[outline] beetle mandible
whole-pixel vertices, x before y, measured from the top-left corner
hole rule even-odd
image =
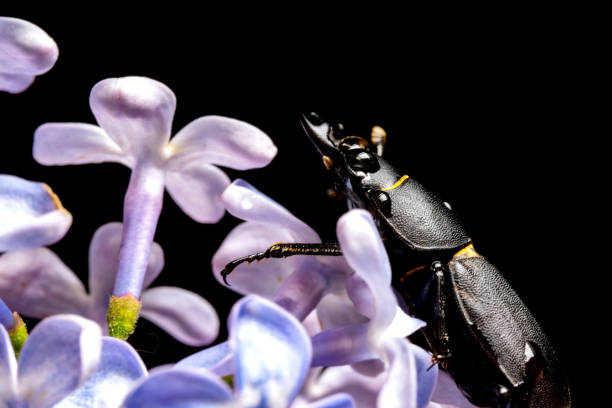
[[[450,207],[412,178],[399,172],[382,158],[386,137],[384,130],[374,126],[370,142],[359,136],[342,136],[342,125],[327,123],[312,113],[301,118],[303,128],[322,156],[324,165],[332,175],[335,191],[347,197],[349,206],[367,209],[372,213],[388,250],[394,273],[394,286],[404,299],[411,314],[428,323],[414,340],[432,352],[432,360],[449,373],[471,403],[480,406],[544,408],[542,407],[570,407],[569,386],[554,349],[541,327],[517,294],[494,266],[475,250],[471,239]],[[337,243],[308,244],[280,243],[263,252],[243,257],[229,263],[222,272],[224,280],[238,264],[266,258],[281,258],[294,255],[342,255]]]

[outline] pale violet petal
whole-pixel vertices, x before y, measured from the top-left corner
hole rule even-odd
[[[355,408],[355,403],[353,399],[349,394],[343,393],[338,393],[322,399],[308,405],[307,408]]]
[[[198,118],[190,123],[177,133],[171,142],[171,156],[169,164],[173,169],[180,169],[194,161],[211,163],[240,170],[263,167],[273,159],[277,152],[277,148],[266,134],[254,126],[242,121],[226,117],[210,115]]]
[[[100,361],[101,343],[101,331],[99,326],[92,321],[73,315],[57,315],[41,321],[30,334],[20,354],[18,364],[18,385],[20,397],[30,405],[42,408],[50,407],[80,386],[94,370]]]
[[[59,403],[53,408],[77,408],[94,407],[119,408],[126,396],[139,380],[147,376],[147,370],[139,355],[127,342],[112,337],[103,337],[100,363],[95,370],[82,385]]]
[[[312,337],[313,356],[312,361],[312,366],[316,367],[321,366],[336,366],[356,363],[377,358],[379,356],[373,352],[368,341],[367,333],[368,329],[368,324],[353,324],[355,325],[334,327],[323,331]]]
[[[178,287],[156,287],[144,291],[141,298],[142,303],[141,316],[151,321],[162,328],[172,336],[183,343],[192,346],[202,346],[210,343],[217,337],[219,329],[219,319],[215,310],[212,305],[196,293]]]
[[[230,344],[235,354],[236,368],[235,383],[240,399],[245,405],[254,407],[287,406],[295,397],[301,386],[310,365],[312,349],[310,339],[299,322],[287,312],[275,304],[260,297],[252,295],[241,300],[233,307],[230,317]]]
[[[105,224],[97,229],[92,239],[89,249],[89,287],[95,308],[96,320],[106,321],[106,312],[109,300],[112,293],[117,272],[119,251],[121,243],[122,233],[122,223],[115,222]],[[156,243],[152,244],[149,260],[143,285],[146,289],[159,274],[164,266],[164,256],[162,248]]]
[[[157,371],[137,387],[126,397],[123,407],[128,408],[196,408],[231,407],[230,403],[233,399],[232,391],[220,378],[202,369],[185,367],[161,371]]]
[[[47,71],[53,66],[57,59],[59,51],[57,46],[53,39],[44,31],[39,27],[27,21],[16,18],[6,17],[0,17],[0,72],[4,73],[34,75],[39,75]]]
[[[0,296],[11,309],[23,315],[36,318],[42,318],[50,315],[64,313],[87,314],[90,307],[89,298],[82,283],[70,269],[51,251],[45,248],[30,250],[8,252],[0,256]]]
[[[212,165],[202,162],[192,162],[179,171],[170,171],[166,173],[166,188],[169,194],[184,212],[196,221],[202,223],[216,223],[224,216],[225,209],[221,200],[221,195],[230,183],[230,179],[223,171]]]
[[[393,320],[381,335],[381,341],[389,337],[404,338],[412,334],[426,325],[424,321],[413,317],[404,312],[398,305]]]
[[[294,238],[288,230],[282,226],[250,222],[246,222],[239,225],[230,232],[212,258],[212,268],[215,278],[224,285],[220,272],[229,262],[241,257],[264,251],[277,242],[291,242]],[[256,263],[239,265],[227,278],[231,286],[229,288],[241,294],[255,294],[271,299],[277,292],[281,284],[297,267],[301,261],[297,256],[284,259],[269,259]]]
[[[103,129],[94,125],[83,123],[45,123],[37,128],[34,135],[33,156],[36,161],[44,165],[72,165],[89,163],[116,162],[122,163],[128,166],[132,166],[131,158],[125,155],[115,141],[109,137]]]
[[[15,355],[9,336],[5,328],[0,325],[0,403],[14,398],[16,394],[17,366]]]
[[[348,326],[354,324],[366,323],[368,319],[357,311],[355,307],[346,294],[346,290],[341,292],[331,293],[324,296],[317,306],[317,312],[321,326],[324,330],[339,326]]]
[[[341,392],[351,395],[355,403],[356,408],[369,408],[376,407],[376,402],[378,395],[386,380],[386,372],[373,377],[360,374],[347,365],[326,368],[313,384],[306,390],[311,399],[315,399]]]
[[[72,223],[72,215],[64,209],[56,194],[44,183],[34,182],[10,175],[0,175],[0,252],[11,250],[34,248],[53,244],[63,237]]]
[[[210,371],[214,371],[216,367],[225,364],[225,362],[234,358],[228,341],[226,341],[217,345],[209,347],[203,350],[193,354],[179,361],[175,366],[176,368],[185,367],[193,367],[206,369]]]
[[[297,269],[283,281],[277,293],[272,300],[291,314],[301,322],[305,318],[315,309],[322,298],[329,289],[329,281],[326,275],[326,267],[319,263],[315,257],[303,257],[303,261],[299,263]]]
[[[436,383],[431,400],[435,403],[444,408],[475,408],[475,406],[469,402],[457,386],[454,381],[446,372],[439,370]]]
[[[15,323],[15,319],[12,312],[5,303],[0,295],[0,325],[4,327],[5,329],[10,330],[12,329]]]
[[[90,95],[90,105],[99,125],[121,148],[125,153],[130,155],[139,162],[153,160],[156,164],[164,155],[165,149],[170,137],[172,122],[176,105],[176,98],[173,92],[165,85],[149,78],[130,76],[132,77],[111,78],[100,81],[93,88]]]
[[[379,337],[382,333],[392,322],[397,309],[397,302],[391,287],[391,270],[387,254],[371,215],[364,210],[357,209],[349,211],[340,218],[337,224],[337,236],[346,261],[357,274],[368,286],[373,297],[374,310],[371,318],[369,334],[374,347],[380,341]]]
[[[389,365],[387,372],[387,379],[378,397],[377,406],[388,408],[417,408],[418,398],[416,361],[408,340],[400,338],[389,338],[383,345],[387,354],[386,359]]]
[[[409,345],[415,360],[415,364],[417,381],[417,408],[425,408],[430,401],[437,382],[439,370],[437,365],[432,366],[430,353],[413,344]]]
[[[20,93],[27,89],[34,81],[35,77],[30,75],[14,74],[9,74],[0,72],[0,91],[3,91],[14,94]]]
[[[228,211],[237,218],[247,221],[262,223],[273,225],[280,225],[286,228],[295,238],[294,242],[306,242],[311,243],[320,242],[320,238],[313,229],[294,216],[286,209],[276,202],[260,192],[244,180],[238,179],[233,182],[225,191],[222,196],[223,203]]]

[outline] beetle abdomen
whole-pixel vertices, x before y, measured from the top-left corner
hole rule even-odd
[[[472,334],[490,360],[497,366],[514,388],[514,393],[525,392],[529,397],[528,407],[534,408],[547,407],[570,407],[569,388],[566,377],[561,368],[552,346],[538,323],[513,289],[496,268],[483,257],[473,252],[470,256],[456,257],[449,263],[451,286],[458,306]]]

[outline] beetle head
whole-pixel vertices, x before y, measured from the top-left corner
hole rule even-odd
[[[341,124],[331,124],[322,120],[319,116],[314,113],[302,116],[301,123],[307,135],[316,147],[322,156],[324,165],[331,173],[334,179],[336,190],[344,194],[354,202],[359,201],[354,193],[359,193],[361,181],[380,169],[379,155],[372,151],[370,145],[366,139],[358,136],[342,136],[343,128]]]

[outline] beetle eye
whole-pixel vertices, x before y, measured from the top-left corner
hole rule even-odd
[[[361,171],[371,173],[375,172],[381,167],[376,157],[371,153],[367,151],[362,150],[357,152],[348,152],[347,157],[347,164],[355,171]]]

